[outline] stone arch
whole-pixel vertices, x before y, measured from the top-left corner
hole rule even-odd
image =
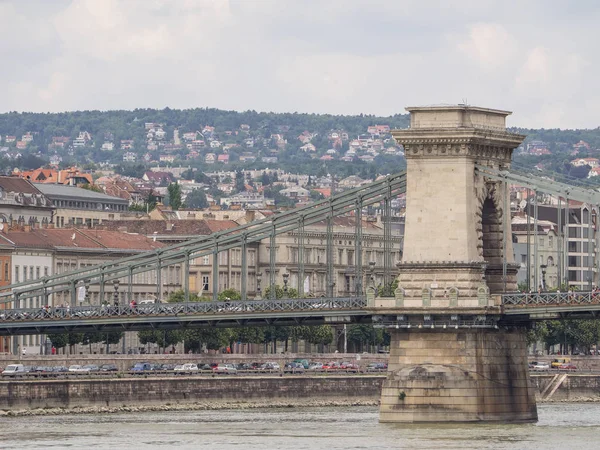
[[[486,263],[485,277],[488,285],[492,292],[502,292],[504,285],[503,274],[504,252],[504,220],[503,201],[504,190],[501,182],[494,182],[488,181],[477,193],[480,206],[478,217],[478,233],[479,243],[478,241],[479,254]]]

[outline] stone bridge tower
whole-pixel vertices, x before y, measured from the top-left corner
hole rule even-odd
[[[507,132],[504,121],[511,112],[463,105],[406,108],[411,114],[410,129],[393,131],[394,138],[404,146],[407,163],[407,194],[403,260],[399,265],[398,287],[393,304],[376,301],[375,325],[388,328],[392,336],[388,378],[383,386],[380,414],[381,422],[516,421],[530,421],[538,419],[534,394],[528,375],[525,330],[503,322],[498,293],[516,290],[516,267],[513,261],[509,193],[506,183],[486,179],[475,170],[477,165],[509,170],[513,150],[522,142],[524,136]]]

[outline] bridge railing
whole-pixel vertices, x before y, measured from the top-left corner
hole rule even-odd
[[[575,292],[556,292],[534,293],[526,293],[504,294],[501,296],[503,306],[509,307],[532,306],[540,306],[577,305],[600,304],[600,292],[596,291],[579,291]]]
[[[242,315],[246,313],[263,313],[321,311],[337,311],[362,309],[366,307],[366,298],[360,297],[350,298],[318,298],[240,301],[218,302],[209,301],[203,302],[171,303],[163,303],[147,305],[125,306],[121,305],[115,306],[110,305],[69,307],[59,307],[0,310],[0,322],[62,320],[70,320],[119,317],[199,315],[219,314]]]

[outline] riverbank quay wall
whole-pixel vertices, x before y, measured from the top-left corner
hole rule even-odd
[[[22,380],[0,381],[0,410],[18,410],[42,408],[63,408],[159,405],[190,403],[262,403],[270,401],[289,401],[292,405],[310,401],[352,401],[361,402],[378,400],[385,375],[329,376],[287,375],[283,377],[277,376],[230,376],[202,377],[198,376],[144,377],[74,380],[70,379],[44,380]]]
[[[293,406],[324,404],[338,402],[362,404],[367,403],[374,404],[378,401],[386,374],[352,375],[304,375],[276,376],[194,376],[146,377],[142,375],[133,377],[116,376],[111,378],[33,380],[10,380],[0,379],[0,411],[12,411],[54,408],[66,409],[92,407],[97,408],[131,406],[206,404],[225,406],[229,404],[279,404],[286,402]],[[600,375],[587,375],[569,374],[553,394],[551,399],[547,398],[548,384],[555,380],[555,374],[533,374],[531,378],[539,401],[600,401]]]

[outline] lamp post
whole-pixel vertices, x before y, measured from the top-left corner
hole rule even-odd
[[[545,277],[546,273],[547,265],[542,264],[540,267],[542,275],[542,290],[545,291],[546,291],[546,281]]]
[[[261,283],[262,275],[260,271],[256,274],[257,287],[256,288],[256,294],[255,299],[260,300],[261,298]]]
[[[119,280],[117,279],[118,280],[114,280],[113,285],[114,290],[113,299],[113,303],[115,307],[118,307],[119,305],[119,292],[118,294],[119,286]]]
[[[283,298],[288,298],[288,285],[289,273],[285,272],[287,273],[283,273],[283,281],[284,285],[283,290]]]
[[[375,263],[374,261],[370,261],[369,264],[369,275],[370,279],[371,287],[375,288],[375,277],[374,273],[375,269]]]

